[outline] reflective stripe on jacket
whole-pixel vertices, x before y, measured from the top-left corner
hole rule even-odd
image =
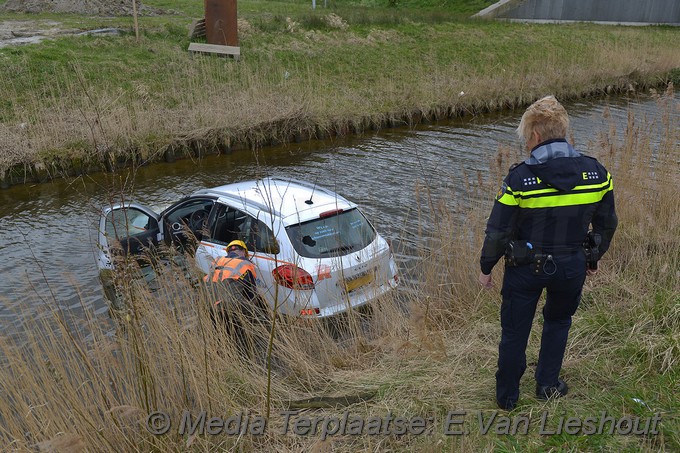
[[[605,181],[601,183],[589,184],[584,184],[564,192],[554,188],[548,188],[536,190],[514,190],[508,185],[503,194],[497,201],[508,206],[518,206],[521,208],[546,208],[570,206],[597,203],[601,201],[607,192],[613,190],[613,185],[611,175],[607,172]],[[590,172],[582,172],[584,180],[588,177]],[[537,177],[539,185],[541,181]]]
[[[246,259],[226,257],[221,257],[217,259],[213,269],[212,276],[209,274],[204,277],[204,281],[216,283],[229,279],[233,279],[237,280],[242,278],[249,270],[252,274],[254,280],[256,277],[256,270],[254,264],[250,261]]]

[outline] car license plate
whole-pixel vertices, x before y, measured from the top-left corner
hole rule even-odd
[[[375,279],[375,274],[374,269],[368,272],[352,278],[345,281],[345,288],[347,293],[348,293],[360,287],[370,283]]]

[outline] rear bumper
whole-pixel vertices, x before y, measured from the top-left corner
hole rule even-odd
[[[394,277],[378,286],[371,285],[358,289],[352,292],[349,299],[335,305],[325,307],[320,309],[320,313],[315,317],[322,318],[333,316],[347,311],[351,308],[357,308],[367,304],[397,287],[398,283]]]
[[[290,291],[285,294],[279,293],[279,298],[278,311],[282,314],[295,317],[312,318],[325,318],[340,314],[347,311],[352,308],[357,308],[362,306],[387,293],[398,286],[396,275],[378,286],[374,285],[369,285],[352,291],[349,298],[337,299],[334,304],[321,307],[315,290],[305,291]],[[261,292],[259,293],[268,303],[273,308],[274,306],[273,293]],[[313,315],[301,315],[300,312],[307,309],[318,310],[320,311]]]

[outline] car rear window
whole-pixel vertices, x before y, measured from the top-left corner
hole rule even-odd
[[[299,255],[309,258],[322,258],[334,256],[341,256],[358,251],[366,247],[374,240],[376,235],[375,231],[359,210],[355,208],[348,211],[341,211],[336,214],[289,226],[286,229],[293,246]]]

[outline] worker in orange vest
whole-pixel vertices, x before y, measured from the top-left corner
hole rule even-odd
[[[219,257],[212,266],[212,272],[203,278],[206,283],[220,284],[238,284],[241,293],[247,301],[252,301],[256,296],[256,279],[257,277],[255,265],[248,259],[248,252],[246,244],[240,240],[234,240],[229,243],[227,247],[228,256]]]
[[[227,246],[227,256],[222,256],[218,258],[213,265],[211,274],[206,275],[203,279],[206,283],[233,283],[228,280],[239,282],[242,289],[243,296],[248,300],[254,299],[256,294],[255,281],[257,277],[257,272],[254,265],[248,258],[248,248],[243,241],[236,240],[230,242]]]
[[[267,320],[268,308],[266,304],[257,293],[256,288],[257,272],[255,266],[248,258],[248,252],[246,244],[240,240],[234,240],[227,245],[227,256],[219,257],[211,267],[211,272],[204,277],[204,282],[210,286],[215,300],[211,312],[211,318],[216,326],[218,321],[224,325],[228,332],[236,338],[241,350],[251,349],[249,335],[251,329],[246,326],[251,323],[261,323]]]

